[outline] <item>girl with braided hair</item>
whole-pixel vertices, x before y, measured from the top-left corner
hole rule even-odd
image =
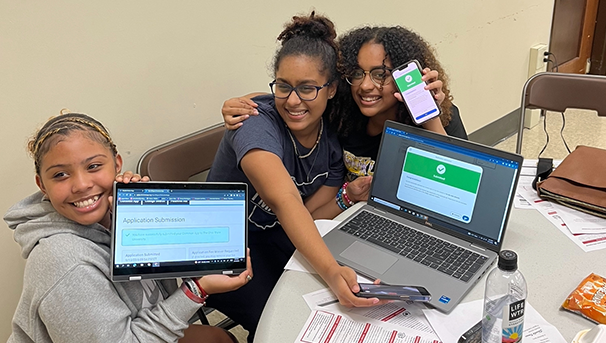
[[[200,325],[189,325],[189,321],[204,303],[204,295],[226,292],[239,288],[249,280],[252,273],[249,258],[246,271],[236,277],[213,275],[187,280],[178,289],[176,280],[148,280],[113,283],[110,277],[110,259],[111,229],[110,198],[114,181],[127,183],[150,180],[130,172],[120,174],[122,160],[108,132],[101,123],[84,114],[66,113],[50,119],[27,144],[35,165],[35,180],[40,190],[10,208],[4,218],[10,229],[14,230],[14,239],[21,246],[23,258],[27,259],[24,275],[22,294],[12,321],[12,332],[8,343],[35,342],[100,342],[223,342],[237,342],[231,334],[219,328]]]

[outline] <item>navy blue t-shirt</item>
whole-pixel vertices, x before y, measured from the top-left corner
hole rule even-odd
[[[342,185],[345,174],[345,170],[342,158],[342,150],[335,133],[328,131],[328,125],[324,123],[321,137],[317,146],[309,156],[302,158],[298,158],[309,153],[311,149],[303,147],[289,131],[276,109],[273,96],[265,95],[253,99],[258,105],[259,116],[252,116],[237,130],[227,131],[220,144],[207,180],[216,181],[247,182],[249,189],[249,229],[253,231],[279,226],[279,222],[275,214],[262,200],[240,167],[241,160],[247,152],[253,149],[260,149],[273,153],[281,159],[297,188],[303,200],[314,193],[323,185],[337,187]],[[266,172],[271,173],[271,169]]]

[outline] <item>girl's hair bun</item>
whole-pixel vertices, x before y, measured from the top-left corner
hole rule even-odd
[[[316,15],[314,10],[309,16],[294,16],[291,22],[287,24],[282,32],[278,37],[278,40],[282,42],[282,44],[295,37],[303,37],[315,39],[321,39],[332,43],[335,39],[337,35],[333,23],[328,18],[321,15]]]

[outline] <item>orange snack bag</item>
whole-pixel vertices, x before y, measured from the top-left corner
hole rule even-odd
[[[565,309],[581,315],[599,324],[606,324],[606,279],[596,274],[592,273],[581,282],[570,294],[561,306]]]

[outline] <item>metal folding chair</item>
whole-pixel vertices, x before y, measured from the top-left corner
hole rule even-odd
[[[203,172],[209,170],[213,162],[217,149],[225,131],[224,123],[221,123],[176,139],[152,148],[143,154],[138,163],[137,168],[137,172],[142,175],[148,175],[152,180],[159,181],[187,181],[193,176]]]
[[[522,92],[520,121],[517,140],[516,151],[519,154],[521,150],[524,126],[525,113],[525,109],[541,109],[549,111],[554,111],[562,113],[569,108],[595,110],[598,112],[598,116],[606,116],[606,77],[593,75],[544,72],[536,74],[529,78],[525,84]]]

